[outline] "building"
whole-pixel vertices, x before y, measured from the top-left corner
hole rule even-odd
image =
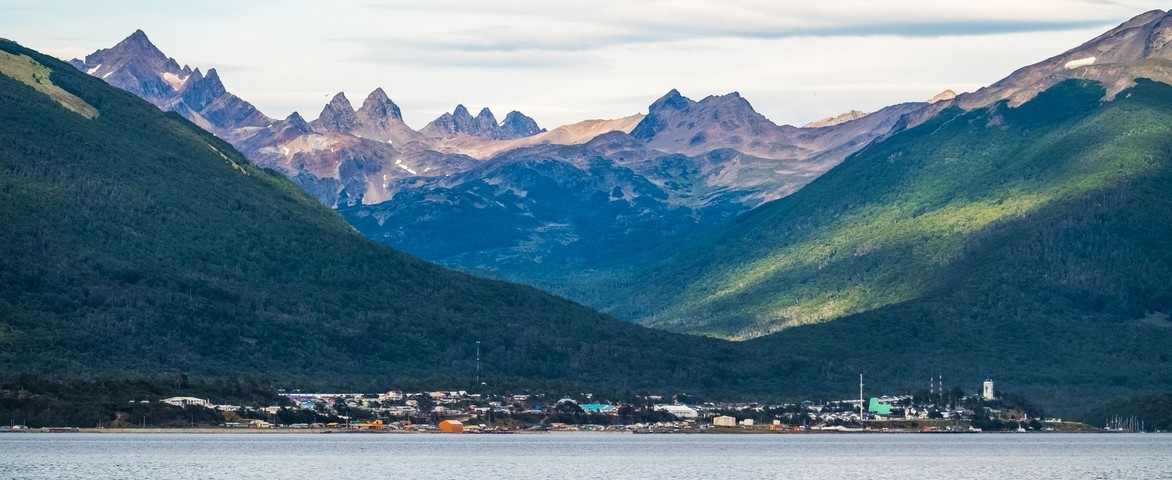
[[[658,411],[663,411],[671,414],[676,417],[685,419],[690,418],[697,418],[699,413],[695,410],[685,405],[658,405],[653,408]]]
[[[732,427],[736,425],[736,421],[735,417],[729,416],[718,416],[713,419],[713,425],[719,427]]]
[[[983,384],[982,397],[985,400],[993,400],[995,396],[994,393],[994,382],[990,379],[986,379]]]
[[[463,433],[464,428],[462,422],[455,420],[445,420],[440,423],[438,427],[441,432],[450,433]]]
[[[607,414],[614,413],[618,410],[614,405],[604,404],[591,403],[589,404],[582,404],[578,406],[588,413],[598,413]]]
[[[743,426],[754,426],[755,422],[753,419],[744,419],[739,423]]]
[[[163,400],[161,402],[180,407],[195,406],[211,408],[209,400],[190,397],[171,397]]]
[[[871,397],[868,407],[868,412],[873,413],[880,415],[891,415],[891,404],[886,404],[880,403],[880,399],[876,397]]]

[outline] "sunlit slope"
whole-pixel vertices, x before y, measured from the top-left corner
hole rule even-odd
[[[1172,233],[1168,169],[1172,154],[1172,87],[1145,81],[1103,104],[1103,88],[1097,83],[1067,80],[1017,108],[1000,105],[975,111],[948,110],[926,123],[868,147],[797,193],[748,213],[729,228],[687,246],[645,272],[645,287],[616,302],[614,312],[658,328],[743,339],[922,299],[952,288],[970,289],[974,295],[1002,295],[1003,276],[1044,280],[1044,284],[1028,284],[995,301],[1011,310],[1016,305],[1048,305],[1055,290],[1079,300],[1098,299],[1092,309],[1141,317],[1148,311],[1168,311],[1169,285],[1159,277],[1171,273],[1170,250],[1147,233]],[[1136,202],[1111,206],[1102,217],[1071,224],[1073,216],[1102,206],[1101,196],[1129,192],[1135,185],[1152,185]],[[1030,225],[1045,232],[1043,248],[1015,235],[996,237],[1011,225]],[[974,258],[985,258],[993,248],[1006,248],[993,272],[974,270]],[[1119,225],[1113,220],[1134,215],[1136,224]],[[1076,304],[1069,313],[1085,311]]]

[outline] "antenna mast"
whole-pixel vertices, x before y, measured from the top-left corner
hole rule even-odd
[[[859,375],[859,384],[860,394],[859,398],[860,402],[859,405],[860,421],[861,425],[863,421],[863,408],[864,404],[863,397],[863,375],[861,372]]]

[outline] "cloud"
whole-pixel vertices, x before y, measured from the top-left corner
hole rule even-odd
[[[797,5],[786,2],[754,0],[616,0],[537,2],[502,0],[491,2],[464,0],[407,1],[367,5],[367,7],[432,25],[425,31],[401,24],[395,33],[347,38],[366,52],[358,59],[375,62],[394,60],[435,66],[503,68],[555,68],[579,62],[608,49],[732,39],[760,41],[799,37],[865,37],[884,36],[908,38],[970,36],[1086,29],[1114,24],[1118,18],[1138,13],[1133,7],[1111,2],[1042,0],[1038,1],[996,0],[952,2],[833,0]]]

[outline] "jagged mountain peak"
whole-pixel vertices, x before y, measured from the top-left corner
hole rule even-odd
[[[657,110],[668,109],[682,110],[687,108],[694,104],[694,101],[682,95],[677,89],[673,88],[667,93],[651,104],[649,108],[649,112],[653,112]]]
[[[312,130],[309,124],[298,112],[294,111],[284,121],[294,127],[305,132],[308,132]]]
[[[111,52],[131,52],[139,54],[145,54],[165,60],[167,57],[152,43],[143,30],[137,28],[137,30],[110,49]]]
[[[402,114],[400,108],[392,101],[381,87],[378,87],[367,96],[359,110],[360,116],[367,116],[371,118],[389,118],[402,119]]]
[[[325,107],[327,108],[336,111],[348,110],[352,112],[354,111],[353,107],[349,100],[346,96],[344,92],[340,92],[334,95]]]
[[[506,117],[504,122],[498,122],[490,108],[486,107],[482,108],[474,118],[463,104],[458,104],[453,112],[443,114],[421,130],[424,135],[430,137],[451,137],[462,134],[497,140],[508,140],[532,135],[543,131],[532,118],[526,116],[517,111],[513,111]]]
[[[360,123],[354,110],[352,105],[343,92],[339,92],[326,104],[316,120],[311,123],[315,130],[342,133],[351,133]]]
[[[698,102],[683,96],[675,88],[649,106],[648,114],[631,133],[632,137],[649,142],[659,139],[655,146],[669,151],[678,152],[688,151],[692,153],[717,148],[738,148],[739,144],[762,135],[768,135],[778,127],[755,111],[749,102],[737,92],[720,95],[710,95]],[[720,147],[712,147],[714,139]]]
[[[535,120],[516,110],[509,112],[501,123],[500,128],[503,133],[502,136],[506,138],[517,138],[531,136],[545,131],[545,129],[540,128]]]

